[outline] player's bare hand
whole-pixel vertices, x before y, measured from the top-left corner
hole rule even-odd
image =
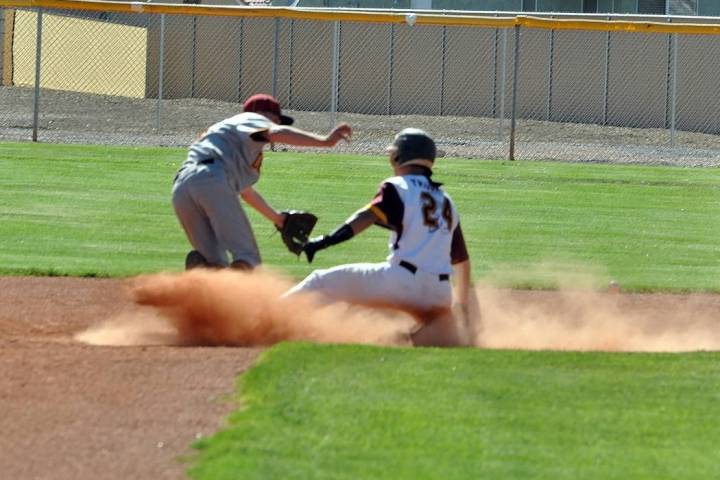
[[[341,139],[349,143],[352,138],[352,129],[350,125],[346,123],[341,123],[336,126],[330,133],[327,138],[331,145],[331,146],[335,146]]]

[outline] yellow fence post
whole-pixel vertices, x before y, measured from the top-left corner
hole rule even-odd
[[[15,10],[5,10],[4,15],[4,24],[2,48],[2,66],[3,64],[2,86],[12,86],[13,82],[13,48],[14,28]]]

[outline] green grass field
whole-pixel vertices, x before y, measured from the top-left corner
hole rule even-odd
[[[629,290],[720,291],[720,265],[717,240],[720,236],[720,170],[538,162],[499,162],[439,159],[436,175],[458,204],[476,278],[493,284],[531,288],[554,288],[561,282],[585,281],[601,286],[613,277]],[[3,219],[0,240],[0,273],[105,276],[126,276],[144,272],[180,269],[188,246],[171,209],[170,190],[173,174],[184,157],[184,149],[28,144],[0,144],[0,165],[5,173],[0,180],[0,209]],[[276,208],[310,209],[320,216],[317,233],[331,230],[372,197],[380,181],[391,174],[386,159],[377,157],[268,153],[258,188]],[[387,253],[385,230],[373,229],[359,237],[320,254],[314,266],[322,267],[356,261],[381,261]],[[286,252],[270,223],[249,211],[266,264],[300,278],[313,270],[304,262]]]
[[[268,479],[472,479],[704,479],[717,478],[720,473],[720,418],[714,414],[720,389],[720,364],[717,354],[616,354],[417,349],[392,349],[285,344],[266,352],[261,362],[240,380],[244,408],[232,415],[227,429],[198,444],[201,461],[190,470],[195,478],[209,479],[261,478]]]
[[[720,358],[717,353],[639,354],[413,349],[283,344],[265,352],[259,365],[240,378],[237,393],[242,405],[222,431],[197,443],[199,455],[189,465],[196,478],[360,478],[707,479],[720,477],[720,421],[715,413],[720,387]],[[483,282],[513,287],[552,288],[565,281],[602,286],[612,277],[634,291],[720,291],[720,170],[610,165],[439,159],[436,175],[459,205],[476,279]],[[172,176],[185,155],[182,149],[16,144],[0,143],[0,215],[0,274],[123,276],[163,270],[180,271],[188,246],[169,205]],[[320,214],[319,233],[332,229],[372,197],[380,181],[391,173],[384,158],[354,156],[268,153],[258,188],[275,207],[307,209]],[[386,231],[374,229],[353,240],[321,253],[313,268],[357,261],[381,261],[386,253]],[[313,269],[286,252],[270,223],[249,212],[267,265],[300,279]]]

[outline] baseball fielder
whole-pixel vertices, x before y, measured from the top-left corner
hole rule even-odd
[[[408,128],[398,133],[388,149],[390,163],[395,175],[383,181],[376,195],[369,204],[352,215],[345,223],[332,233],[311,239],[303,248],[310,263],[318,251],[348,240],[374,224],[390,229],[390,253],[385,262],[342,265],[324,270],[316,270],[286,294],[291,295],[303,292],[319,292],[329,301],[341,301],[372,306],[397,308],[411,313],[418,320],[418,327],[410,334],[414,345],[455,346],[463,343],[458,327],[451,313],[453,298],[451,274],[455,274],[456,299],[466,312],[470,287],[470,262],[456,207],[452,200],[431,177],[436,153],[435,143],[427,133],[418,129]]]
[[[294,119],[282,114],[278,101],[270,95],[258,94],[250,97],[244,102],[244,112],[210,126],[189,149],[187,158],[177,173],[172,190],[172,201],[177,216],[193,248],[186,258],[186,269],[201,266],[250,269],[261,263],[260,253],[248,219],[238,199],[237,195],[281,230],[286,216],[272,208],[253,186],[260,178],[264,147],[271,142],[310,147],[333,147],[342,139],[349,141],[352,131],[348,124],[339,124],[326,137],[291,127]]]

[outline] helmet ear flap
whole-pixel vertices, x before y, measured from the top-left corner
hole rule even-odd
[[[397,148],[395,147],[388,147],[387,151],[389,155],[390,162],[392,166],[395,166],[399,164],[399,153]]]

